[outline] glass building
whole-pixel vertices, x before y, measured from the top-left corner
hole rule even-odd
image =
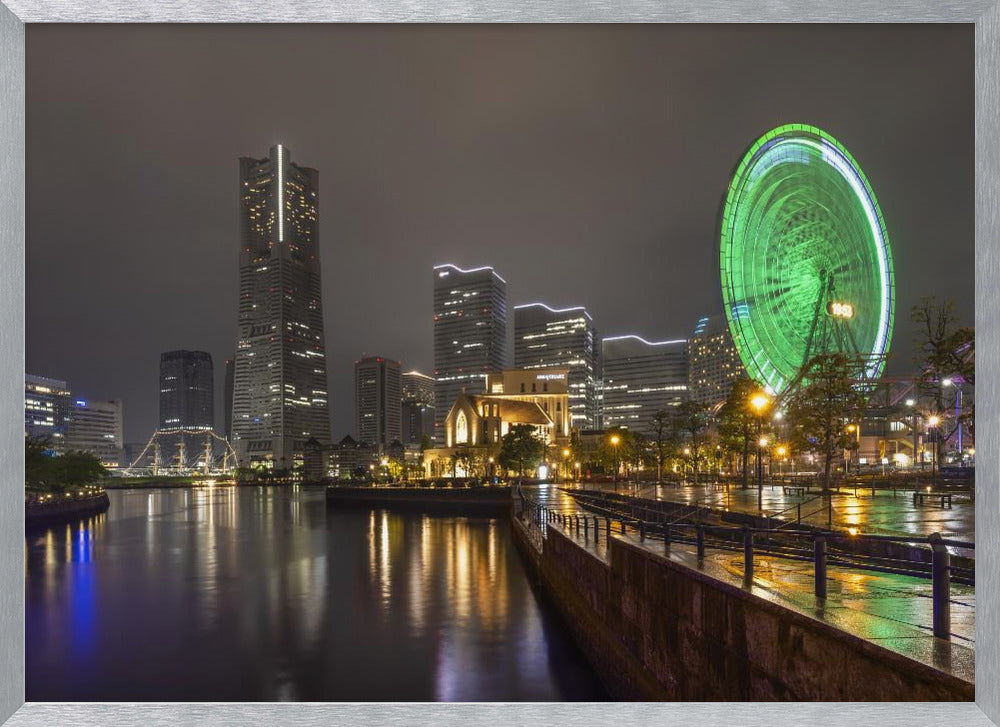
[[[105,467],[116,467],[121,466],[124,452],[122,409],[121,400],[91,401],[80,399],[73,399],[67,409],[66,420],[67,427],[66,450],[77,450],[91,453],[98,457]]]
[[[401,439],[401,366],[399,362],[380,357],[365,357],[355,362],[355,428],[360,442],[364,442],[381,451],[394,441]]]
[[[440,442],[444,432],[444,420],[459,393],[484,394],[486,375],[507,368],[507,282],[489,266],[465,270],[449,263],[434,267],[434,289],[433,312],[435,382],[435,439]]]
[[[203,351],[176,350],[162,353],[160,359],[159,427],[162,432],[177,429],[212,429],[214,425],[214,385],[213,362],[210,354]]]
[[[239,159],[240,288],[237,349],[235,355],[232,420],[233,444],[242,465],[256,464],[286,469],[303,463],[303,447],[310,438],[328,446],[330,431],[319,261],[318,194],[318,171],[292,163],[289,150],[278,143],[263,160],[245,157]]]
[[[652,342],[635,335],[604,338],[602,342],[603,401],[603,424],[605,428],[623,427],[645,434],[652,433],[652,416],[659,411],[669,411],[687,398],[688,380],[688,341],[684,339]]]
[[[689,398],[693,401],[711,407],[726,399],[735,380],[743,374],[744,369],[730,331],[726,317],[723,313],[700,318],[689,343]]]
[[[599,424],[597,390],[596,382],[599,375],[599,361],[595,329],[591,315],[581,306],[559,309],[553,309],[543,302],[514,306],[514,367],[521,369],[564,367],[569,370],[569,404],[573,427],[586,430],[597,428]]]
[[[25,379],[25,432],[27,436],[49,439],[51,450],[59,454],[65,450],[67,428],[66,423],[67,412],[71,399],[71,395],[66,382],[45,377],[26,374]]]

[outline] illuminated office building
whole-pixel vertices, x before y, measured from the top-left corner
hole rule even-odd
[[[602,340],[603,406],[603,424],[605,428],[623,427],[646,434],[652,433],[652,416],[659,411],[670,411],[687,398],[688,378],[687,339],[651,342],[634,335],[608,337]]]
[[[48,439],[53,452],[60,453],[65,450],[66,434],[66,414],[70,403],[71,395],[66,382],[49,378],[27,374],[25,378],[25,432],[27,436]]]
[[[105,467],[117,467],[121,466],[124,451],[123,440],[122,404],[121,400],[93,401],[74,398],[67,409],[66,420],[67,428],[66,449],[88,452],[98,457]]]
[[[364,442],[381,451],[394,441],[401,439],[401,390],[400,363],[383,357],[365,357],[355,362],[355,426],[359,441]]]
[[[400,440],[403,445],[420,445],[425,436],[429,438],[433,436],[435,409],[434,378],[415,370],[402,373],[401,432],[402,436]]]
[[[239,159],[240,289],[237,350],[235,358],[233,396],[233,444],[242,465],[255,464],[286,469],[303,463],[304,443],[313,438],[324,446],[330,443],[330,431],[320,277],[318,226],[318,171],[292,163],[289,150],[281,145],[272,146],[266,159],[243,158]]]
[[[401,373],[402,391],[402,401],[415,401],[433,405],[435,401],[435,378],[415,370]]]
[[[725,400],[729,394],[734,381],[744,374],[744,369],[730,331],[725,315],[721,313],[716,315],[700,319],[689,342],[689,398],[693,401],[711,407]]]
[[[162,353],[160,358],[159,427],[161,431],[176,429],[212,429],[214,425],[214,378],[212,357],[208,352],[200,351],[177,350]]]
[[[465,270],[449,264],[434,267],[434,290],[433,313],[435,382],[435,439],[442,440],[444,430],[444,420],[459,393],[479,394],[484,392],[486,375],[506,368],[507,362],[507,296],[506,281],[489,266]]]
[[[596,333],[592,318],[583,306],[559,309],[552,308],[542,303],[514,306],[515,341],[514,346],[514,366],[523,369],[538,369],[554,367],[566,367],[569,372],[569,391],[572,426],[586,431],[598,427],[598,406],[596,382],[599,374]]]

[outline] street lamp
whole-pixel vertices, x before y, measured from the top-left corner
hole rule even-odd
[[[775,449],[775,453],[779,458],[779,476],[781,473],[782,463],[785,459],[787,455],[788,451],[787,447],[783,445],[778,445]]]
[[[562,454],[564,462],[563,470],[565,478],[569,479],[569,464],[568,459],[571,453],[567,447],[562,450]]]
[[[613,445],[614,459],[614,488],[617,493],[618,473],[619,464],[618,461],[618,445],[621,440],[618,435],[612,435],[609,442]]]
[[[932,440],[932,487],[936,486],[937,455],[938,447],[938,440],[937,428],[941,422],[940,416],[934,414],[927,417],[927,422],[929,430],[929,435],[933,429],[931,440]]]
[[[762,428],[763,418],[766,411],[770,406],[772,402],[771,398],[762,391],[756,393],[751,397],[749,402],[751,406],[757,414],[757,423],[758,445],[757,457],[758,483],[758,511],[762,513],[763,473],[762,449],[766,444],[766,440],[762,435]]]
[[[857,449],[860,449],[860,427],[857,425],[852,423],[847,425],[846,430],[848,433],[855,436],[858,445]],[[850,470],[850,464],[854,458],[853,448],[848,448],[849,454],[848,463],[846,468],[849,475]],[[859,468],[859,465],[856,469],[856,472]]]

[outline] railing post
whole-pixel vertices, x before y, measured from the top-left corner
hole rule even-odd
[[[801,503],[797,503],[797,524],[801,524]]]
[[[638,525],[640,540],[643,541],[645,540],[645,526],[643,520],[639,520]]]
[[[700,559],[704,558],[705,551],[704,538],[704,529],[703,525],[699,523],[696,527],[697,556]]]
[[[663,538],[664,536],[664,545],[665,551],[669,552],[670,548],[671,540],[671,529],[669,524],[665,524],[664,527]]]
[[[744,553],[744,581],[748,584],[752,582],[753,576],[753,531],[745,525],[743,531]]]
[[[589,519],[585,514],[582,519],[583,521],[584,533],[585,541],[589,541]]]
[[[626,531],[625,520],[623,519],[619,519],[620,524],[620,528],[621,534],[625,535]]]
[[[827,595],[827,570],[826,547],[826,538],[822,536],[817,536],[814,541],[814,575],[815,585],[814,590],[817,598],[825,599]]]
[[[606,540],[610,541],[611,529],[611,518],[606,516]]]
[[[594,534],[595,546],[599,541],[599,520],[597,516],[594,516]]]
[[[935,637],[949,640],[951,623],[950,612],[950,555],[939,533],[935,533],[928,537],[932,548],[932,584],[933,606],[933,632]]]

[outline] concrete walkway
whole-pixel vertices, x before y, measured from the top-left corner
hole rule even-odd
[[[932,587],[929,579],[830,566],[828,570],[828,594],[825,600],[817,599],[813,593],[814,581],[812,564],[762,554],[754,558],[754,577],[750,589],[757,595],[974,683],[975,588],[953,584],[951,594],[951,642],[935,638],[932,633]],[[743,587],[743,554],[738,552],[708,549],[703,561],[698,560],[694,545],[674,542],[666,555],[662,540],[640,541],[637,534],[630,530],[623,536],[616,529],[612,537],[622,538],[718,579]],[[524,486],[525,495],[558,512],[573,514],[586,514],[571,497],[556,486]],[[606,534],[603,529],[595,546],[592,527],[587,538],[551,522],[550,527],[559,528],[600,558],[607,560]]]

